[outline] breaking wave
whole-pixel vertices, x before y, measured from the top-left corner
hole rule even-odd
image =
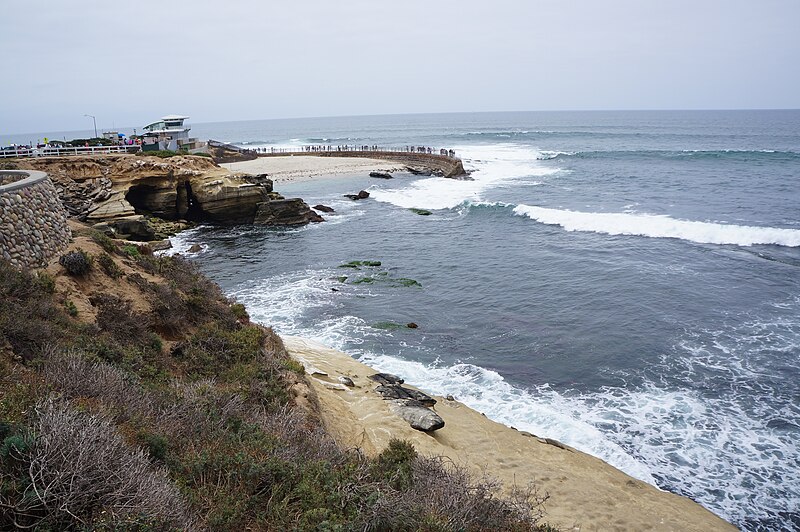
[[[546,208],[521,204],[514,208],[513,212],[517,215],[527,217],[540,223],[559,226],[568,231],[592,232],[613,235],[627,235],[657,238],[676,238],[701,243],[749,246],[762,244],[792,247],[800,246],[800,230],[770,227],[763,227],[682,220],[663,215],[584,212]]]

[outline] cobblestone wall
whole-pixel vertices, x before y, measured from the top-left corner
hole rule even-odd
[[[35,171],[0,171],[0,183],[11,183],[0,185],[0,256],[19,268],[42,267],[67,245],[71,237],[71,232],[67,224],[67,214],[59,198],[56,190],[46,173]]]

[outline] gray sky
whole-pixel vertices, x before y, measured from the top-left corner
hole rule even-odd
[[[461,111],[528,110],[800,108],[800,0],[405,0],[271,1],[227,0],[47,1],[18,0],[4,3],[0,12],[0,48],[4,75],[0,85],[0,134],[92,128],[86,113],[96,115],[99,129],[141,125],[168,113],[188,114],[194,122],[318,116]]]

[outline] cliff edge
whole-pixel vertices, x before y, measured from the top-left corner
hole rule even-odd
[[[341,446],[358,448],[369,455],[376,455],[384,449],[392,438],[408,439],[421,454],[444,456],[478,474],[485,473],[499,480],[507,492],[515,485],[521,487],[533,482],[540,495],[547,493],[549,498],[544,505],[544,521],[563,530],[734,531],[735,527],[689,499],[661,490],[629,476],[599,459],[551,440],[537,437],[492,421],[457,401],[437,397],[435,411],[445,422],[445,427],[432,433],[425,433],[411,428],[408,423],[393,413],[390,407],[375,390],[375,383],[366,377],[377,372],[343,353],[306,339],[283,336],[283,341],[289,354],[303,365],[320,404],[320,415],[327,431]],[[355,386],[350,387],[339,384],[339,377],[349,377]]]

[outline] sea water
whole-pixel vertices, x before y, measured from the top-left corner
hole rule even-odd
[[[175,239],[178,249],[202,242],[198,263],[232,297],[247,305],[252,318],[283,333],[313,338],[437,394],[450,394],[494,420],[563,442],[601,458],[641,480],[689,497],[746,530],[800,529],[800,151],[800,111],[713,111],[705,112],[592,112],[419,115],[262,121],[194,125],[196,135],[251,147],[362,144],[396,147],[418,145],[453,148],[472,172],[472,182],[396,173],[393,180],[375,180],[362,173],[278,186],[278,192],[335,208],[324,223],[289,229],[246,227],[194,229]],[[381,266],[340,267],[352,260],[380,260]],[[368,189],[369,200],[354,202],[341,195]],[[409,208],[427,209],[433,214],[421,217]]]

